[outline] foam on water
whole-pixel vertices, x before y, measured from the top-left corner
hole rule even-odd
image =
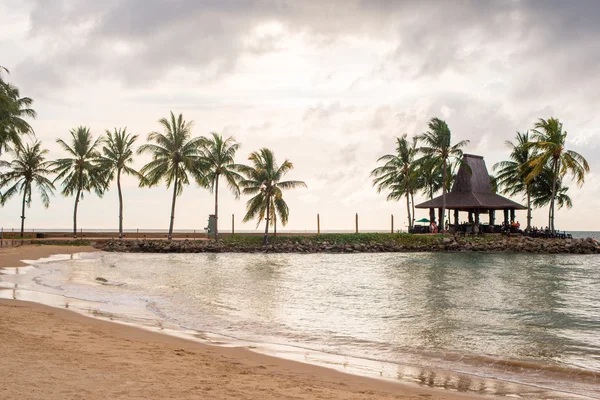
[[[119,319],[220,344],[246,345],[262,352],[327,366],[350,372],[457,390],[464,390],[492,394],[514,394],[540,398],[585,396],[600,398],[600,264],[598,256],[487,254],[329,254],[308,255],[286,254],[131,254],[98,253],[81,258],[46,260],[35,268],[0,277],[0,297],[46,302],[37,293],[44,292],[51,304]]]

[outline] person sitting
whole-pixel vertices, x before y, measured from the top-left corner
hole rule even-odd
[[[518,220],[515,225],[515,226],[518,230],[520,227],[520,223]]]

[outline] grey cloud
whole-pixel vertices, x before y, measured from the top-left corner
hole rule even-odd
[[[291,33],[305,33],[315,46],[333,46],[338,38],[348,35],[386,40],[396,48],[374,74],[385,75],[390,67],[404,75],[415,78],[435,78],[449,70],[464,75],[485,65],[518,81],[510,90],[511,99],[529,99],[533,93],[545,94],[558,83],[566,83],[573,90],[580,91],[583,97],[597,99],[596,87],[600,80],[594,71],[600,63],[600,43],[597,39],[600,32],[600,3],[594,0],[567,2],[558,0],[502,1],[483,0],[441,1],[303,1],[270,0],[256,1],[180,0],[169,2],[159,0],[63,1],[34,0],[31,15],[31,36],[47,42],[46,51],[21,65],[30,81],[42,81],[40,91],[75,83],[80,79],[100,78],[118,80],[130,85],[148,86],[175,68],[185,68],[195,72],[199,81],[215,79],[232,71],[244,52],[263,54],[281,50],[277,36],[269,36],[247,44],[244,39],[258,23],[279,20]]]

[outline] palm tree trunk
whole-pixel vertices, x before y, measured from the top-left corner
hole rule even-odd
[[[528,207],[527,216],[527,230],[530,230],[531,228],[531,221],[532,217],[531,206],[531,196],[530,185],[528,185],[526,186],[527,194],[527,209]]]
[[[438,225],[440,229],[442,233],[444,229],[444,223],[446,208],[446,203],[447,181],[447,161],[448,160],[444,159],[443,164],[443,194],[442,211],[441,220]]]
[[[76,196],[74,208],[73,222],[74,222],[73,229],[73,233],[75,240],[77,237],[77,213],[79,200],[81,192],[81,190],[79,187]]]
[[[21,224],[21,230],[20,232],[21,242],[23,242],[24,230],[25,213],[26,201],[26,197],[28,192],[28,188],[26,185],[23,195],[22,207]]]
[[[410,200],[410,196],[408,192],[406,194],[406,198],[407,212],[408,216],[409,230],[412,230],[412,221],[411,217]]]
[[[410,193],[411,197],[411,201],[412,215],[412,219],[411,221],[413,226],[414,226],[415,218],[415,208],[414,197],[414,193],[412,190]]]
[[[173,192],[172,205],[171,211],[170,222],[168,237],[168,240],[172,240],[172,236],[174,223],[174,217],[176,201],[178,182],[178,175],[177,173],[178,171],[176,166],[176,173]]]
[[[552,194],[549,213],[549,227],[551,231],[555,231],[554,222],[554,215],[555,203],[556,189],[558,170],[558,163],[556,159],[554,159],[554,163],[553,167],[554,175],[553,179]]]
[[[216,174],[215,179],[215,230],[215,240],[218,241],[218,198],[219,178],[219,174]]]
[[[266,219],[266,223],[264,236],[263,241],[263,246],[265,246],[268,242],[268,234],[270,206],[270,196],[267,196],[267,200]]]
[[[122,239],[123,237],[123,202],[121,185],[120,182],[121,171],[120,167],[117,171],[117,186],[118,190],[119,206],[119,238]]]

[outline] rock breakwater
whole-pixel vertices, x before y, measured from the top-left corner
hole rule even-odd
[[[338,243],[321,240],[316,236],[309,238],[300,238],[271,243],[263,247],[260,243],[239,242],[224,240],[218,242],[212,241],[192,241],[188,240],[176,241],[154,240],[112,240],[95,242],[94,246],[105,251],[114,252],[147,253],[283,253],[364,253],[387,252],[501,252],[555,254],[600,254],[600,247],[594,239],[541,239],[526,237],[477,237],[473,238],[431,237],[426,241],[415,240],[409,241],[396,240],[384,241],[366,241],[362,243]]]

